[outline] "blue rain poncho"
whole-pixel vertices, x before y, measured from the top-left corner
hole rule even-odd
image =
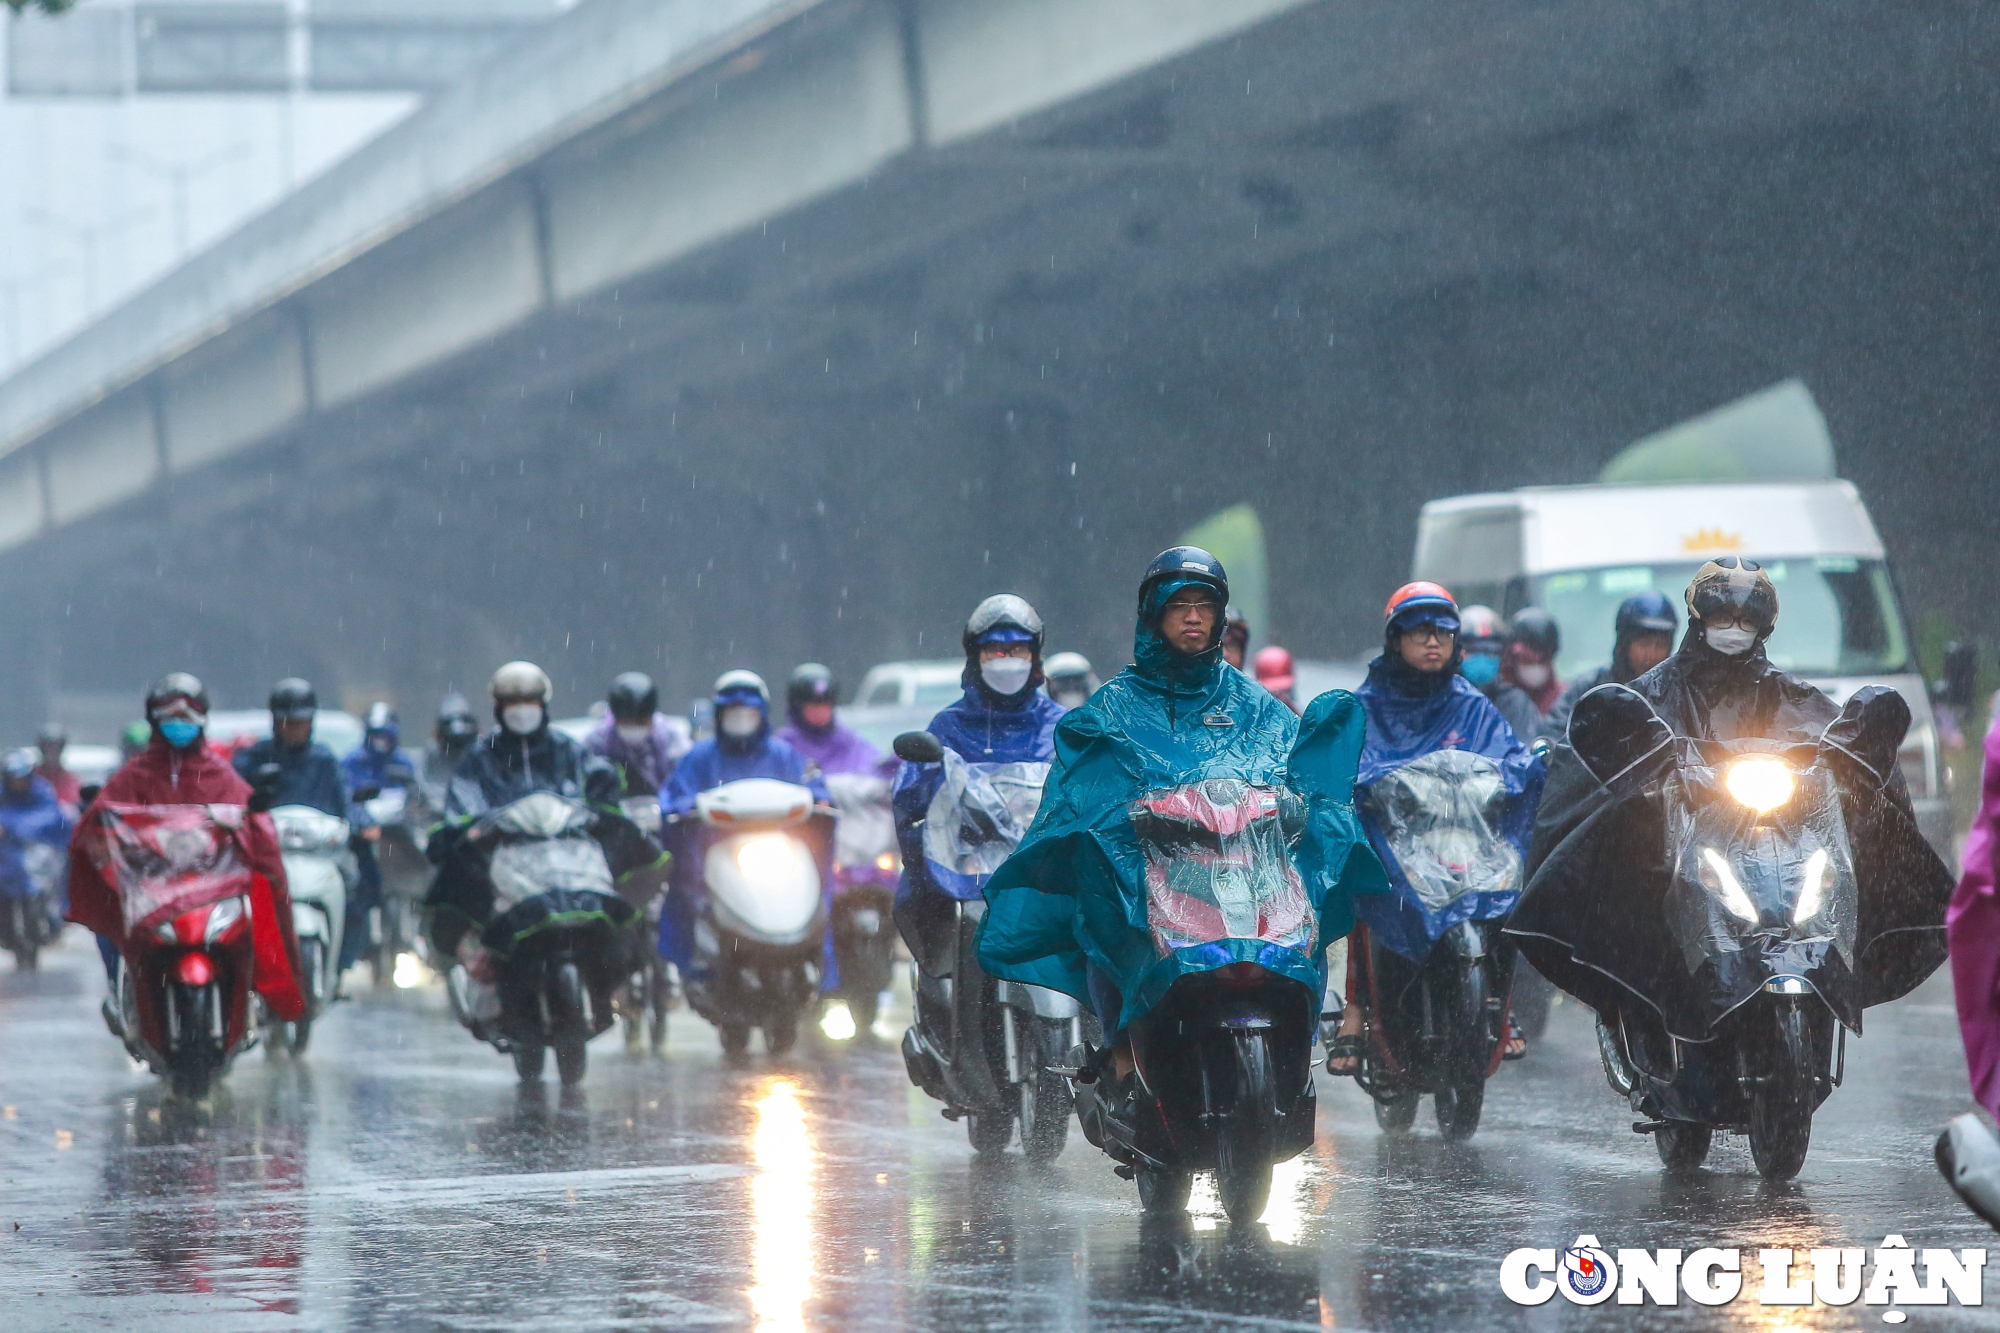
[[[1358,898],[1354,910],[1384,947],[1419,964],[1446,930],[1464,920],[1494,920],[1508,915],[1525,884],[1522,869],[1545,774],[1543,762],[1531,754],[1492,702],[1454,670],[1426,676],[1385,655],[1374,660],[1358,695],[1367,712],[1367,741],[1359,760],[1356,803],[1371,845],[1387,870],[1391,891]]]
[[[1091,1004],[1087,976],[1093,966],[1114,982],[1124,1000],[1118,1029],[1147,1014],[1180,976],[1250,961],[1299,982],[1316,1016],[1322,983],[1323,949],[1352,929],[1351,896],[1385,889],[1382,869],[1366,844],[1350,799],[1365,727],[1354,696],[1337,690],[1316,698],[1301,720],[1280,700],[1210,653],[1192,658],[1173,653],[1143,619],[1136,634],[1135,661],[1055,728],[1056,755],[1038,813],[1020,846],[987,883],[978,945],[981,967],[997,977],[1046,986]],[[1134,820],[1142,798],[1169,799],[1170,790],[1204,782],[1209,793],[1236,791],[1217,778],[1275,792],[1285,808],[1279,866],[1304,917],[1277,930],[1226,928],[1207,939],[1176,945],[1176,933],[1149,919],[1148,873],[1159,879]],[[1155,592],[1155,608],[1183,583],[1169,580]],[[1211,920],[1230,915],[1210,902]],[[1180,899],[1200,908],[1200,893]]]

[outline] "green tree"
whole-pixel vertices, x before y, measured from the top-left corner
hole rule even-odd
[[[7,7],[16,14],[31,10],[50,15],[55,15],[73,7],[77,0],[3,0]]]

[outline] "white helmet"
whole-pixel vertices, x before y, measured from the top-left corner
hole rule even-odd
[[[535,664],[524,661],[514,661],[501,666],[494,674],[490,683],[490,693],[496,703],[511,701],[534,701],[546,705],[552,693],[550,678]]]
[[[768,708],[769,692],[765,681],[757,673],[744,669],[734,669],[724,673],[715,681],[714,694],[718,700],[727,693],[754,692]]]

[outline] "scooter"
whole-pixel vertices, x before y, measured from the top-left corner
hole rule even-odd
[[[946,1118],[964,1120],[974,1152],[987,1155],[1004,1150],[1019,1121],[1023,1150],[1033,1162],[1053,1161],[1065,1148],[1075,1094],[1061,1072],[1076,1048],[1098,1038],[1097,1022],[1072,997],[1046,988],[991,978],[977,962],[977,931],[985,908],[976,887],[1011,852],[1035,814],[1047,764],[967,765],[927,731],[898,736],[894,752],[908,763],[944,763],[947,776],[924,819],[925,873],[965,884],[969,897],[951,897],[948,911],[926,912],[924,929],[906,940],[915,956],[915,1021],[903,1037],[902,1050],[910,1081],[943,1104]]]
[[[1910,715],[1893,691],[1861,691],[1815,745],[1751,740],[1712,742],[1675,736],[1642,696],[1624,687],[1604,686],[1580,700],[1568,735],[1579,757],[1606,785],[1635,773],[1658,803],[1657,847],[1634,849],[1671,867],[1663,909],[1681,950],[1672,965],[1622,979],[1643,1001],[1600,1016],[1598,1038],[1607,1080],[1630,1103],[1669,1171],[1689,1171],[1704,1162],[1717,1128],[1747,1134],[1755,1166],[1767,1179],[1790,1180],[1807,1159],[1813,1114],[1843,1079],[1846,1033],[1859,1032],[1865,997],[1856,951],[1861,906],[1844,793],[1865,803],[1884,799]]]
[[[422,902],[432,870],[425,855],[428,821],[424,818],[418,794],[410,787],[393,786],[381,788],[363,788],[354,794],[381,832],[375,851],[382,877],[382,905],[369,913],[369,961],[376,986],[388,984],[393,978],[397,958],[406,952],[426,959],[428,946],[422,930]]]
[[[63,927],[63,881],[67,871],[65,850],[43,841],[30,841],[20,849],[23,873],[18,892],[0,893],[0,946],[14,953],[17,971],[30,972],[37,970],[39,951],[56,941]]]
[[[802,1019],[818,999],[827,923],[821,873],[831,836],[829,812],[817,810],[809,788],[772,779],[752,778],[720,785],[697,796],[698,852],[704,894],[693,928],[693,961],[683,983],[689,1007],[716,1027],[725,1054],[738,1057],[747,1050],[752,1028],[762,1029],[768,1053],[782,1055],[795,1044]]]
[[[896,934],[891,914],[899,865],[888,781],[872,774],[829,774],[824,778],[838,815],[834,852],[834,890],[830,916],[839,998],[845,1003],[857,1031],[869,1031],[877,1016],[881,994],[891,985]]]
[[[286,804],[270,811],[282,852],[299,949],[300,989],[306,1000],[306,1013],[292,1023],[266,1015],[264,1025],[270,1056],[303,1054],[309,1044],[312,1026],[333,1004],[338,992],[337,960],[340,956],[347,901],[359,874],[349,845],[350,827],[346,820],[308,806]]]
[[[104,834],[93,853],[120,895],[126,929],[114,1004],[106,1017],[131,1056],[168,1081],[174,1095],[199,1101],[255,1036],[250,1012],[255,951],[250,916],[251,870],[238,836],[243,812],[238,806],[99,806],[96,813]]]
[[[535,792],[482,815],[468,830],[468,843],[483,858],[492,889],[492,914],[476,942],[468,935],[447,975],[447,993],[455,1014],[474,1036],[511,1055],[522,1083],[540,1080],[549,1048],[554,1048],[559,1079],[566,1088],[580,1083],[587,1073],[587,1042],[614,1023],[613,991],[629,974],[634,953],[629,930],[635,910],[617,894],[609,861],[599,841],[601,821],[617,818],[551,792]]]
[[[1398,949],[1391,949],[1377,932],[1361,927],[1354,936],[1355,988],[1363,1017],[1362,1053],[1353,1077],[1373,1099],[1379,1127],[1394,1134],[1412,1127],[1421,1095],[1431,1094],[1441,1135],[1460,1141],[1476,1133],[1483,1109],[1484,1087],[1504,1057],[1515,952],[1499,933],[1522,881],[1522,856],[1497,831],[1506,794],[1502,771],[1492,759],[1469,751],[1446,749],[1426,754],[1375,779],[1360,795],[1366,812],[1406,882],[1397,890],[1420,901]],[[1433,920],[1453,921],[1434,937],[1426,932]]]
[[[1301,1153],[1313,1143],[1316,1108],[1312,1048],[1321,1000],[1313,989],[1255,962],[1239,961],[1180,976],[1155,1006],[1127,1027],[1134,1074],[1125,1084],[1114,1083],[1109,1051],[1081,1051],[1074,1061],[1077,1116],[1086,1138],[1119,1163],[1118,1173],[1134,1180],[1149,1213],[1185,1210],[1195,1172],[1214,1171],[1221,1203],[1232,1222],[1255,1222],[1268,1204],[1274,1166]],[[1148,924],[1161,957],[1222,940],[1254,940],[1310,960],[1320,953],[1317,918],[1288,853],[1283,821],[1286,793],[1226,778],[1157,791],[1134,803],[1133,825],[1144,858]]]
[[[623,1024],[627,1052],[636,1053],[648,1047],[655,1055],[664,1051],[667,1033],[667,1014],[673,996],[665,959],[654,949],[649,949],[614,995],[614,1007]],[[657,840],[662,831],[663,823],[657,795],[636,795],[623,798],[619,804],[626,818],[642,833]],[[637,892],[626,892],[627,899],[643,916],[650,929],[649,938],[657,938],[663,899],[660,885],[650,881]]]

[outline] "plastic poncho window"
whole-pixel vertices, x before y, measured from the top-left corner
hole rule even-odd
[[[1115,983],[1124,1001],[1117,1028],[1144,1017],[1181,976],[1248,961],[1300,983],[1299,998],[1318,1012],[1325,946],[1352,928],[1351,895],[1386,888],[1381,867],[1366,845],[1352,803],[1352,783],[1365,729],[1361,709],[1352,694],[1322,694],[1299,719],[1277,698],[1222,662],[1216,650],[1195,658],[1173,654],[1143,619],[1135,637],[1135,663],[1062,719],[1055,730],[1056,756],[1039,812],[1020,847],[988,882],[978,947],[981,965],[994,976],[1051,987],[1089,1003],[1088,970],[1094,966]],[[1154,612],[1178,587],[1169,580],[1155,592]]]
[[[943,777],[927,808],[922,837],[925,865],[932,882],[949,896],[962,900],[978,899],[985,883],[1021,842],[1040,804],[1050,764],[1037,762],[968,763],[955,751],[947,749],[942,756]]]
[[[1425,681],[1386,658],[1377,658],[1359,695],[1368,709],[1369,731],[1358,774],[1357,803],[1371,844],[1387,870],[1392,891],[1358,900],[1355,910],[1384,947],[1414,962],[1422,962],[1445,932],[1462,921],[1504,919],[1525,883],[1522,869],[1545,772],[1490,701],[1460,675]]]

